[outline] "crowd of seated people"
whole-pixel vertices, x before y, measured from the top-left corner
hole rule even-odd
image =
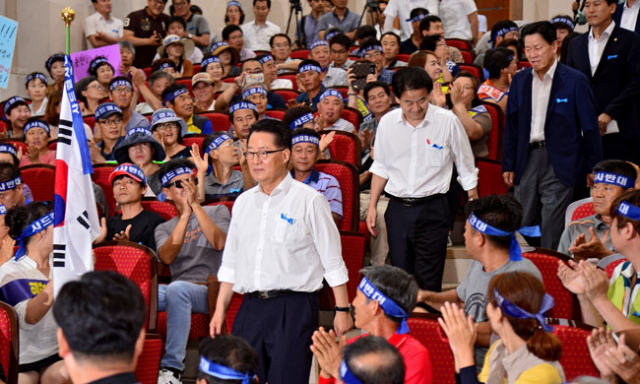
[[[209,336],[200,343],[198,383],[300,382],[308,379],[313,357],[320,383],[435,383],[441,363],[434,341],[424,340],[406,320],[428,319],[420,311],[439,315],[440,342],[449,344],[452,353],[450,383],[561,383],[573,381],[565,362],[570,353],[546,319],[556,302],[547,271],[526,256],[525,244],[556,259],[552,272],[577,304],[571,319],[592,331],[579,341],[593,362],[602,383],[636,382],[640,371],[640,316],[637,309],[640,262],[640,97],[640,0],[584,0],[574,6],[576,17],[563,14],[538,22],[497,21],[483,32],[475,1],[380,0],[361,22],[353,0],[306,0],[311,10],[288,35],[288,27],[273,22],[271,0],[221,2],[221,29],[210,29],[211,18],[189,0],[152,0],[123,20],[113,17],[111,0],[91,0],[96,12],[82,21],[90,48],[118,44],[121,58],[118,68],[102,55],[90,59],[87,76],[76,80],[72,90],[82,115],[92,164],[108,171],[93,187],[102,217],[100,235],[93,243],[130,241],[149,248],[171,277],[157,286],[157,311],[166,312],[166,332],[157,383],[182,384],[194,314],[210,315]],[[137,288],[113,273],[91,272],[53,298],[53,202],[36,201],[45,185],[38,179],[25,180],[30,169],[55,167],[65,72],[65,56],[54,52],[43,65],[28,68],[24,92],[0,102],[0,299],[14,308],[19,323],[19,383],[133,382],[144,339]],[[464,215],[464,252],[473,261],[456,289],[442,290],[447,249]],[[347,261],[340,236],[366,234],[366,252],[358,276]],[[332,329],[318,326],[319,294],[323,284],[336,306]],[[231,330],[224,326],[234,293],[244,296]],[[79,327],[70,312],[106,330],[103,345],[86,325]],[[215,310],[205,284],[212,275],[220,285]],[[128,326],[126,334],[99,316],[103,311]],[[172,217],[146,204],[148,200],[172,206]],[[124,300],[127,305],[114,307],[109,300]]]

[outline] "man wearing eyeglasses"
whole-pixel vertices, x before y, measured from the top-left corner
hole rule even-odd
[[[384,59],[382,47],[380,41],[373,39],[368,39],[363,42],[361,50],[362,59],[370,61],[374,63],[376,67],[377,81],[384,82],[390,85],[395,72],[387,70],[384,66]]]
[[[191,4],[191,0],[173,0],[172,4],[174,8],[174,16],[180,17],[184,19],[186,24],[186,28],[183,32],[182,38],[188,38],[194,41],[197,47],[206,52],[210,41],[210,30],[208,22],[204,16],[192,13],[190,9]]]
[[[95,112],[96,134],[102,137],[102,141],[97,144],[93,141],[89,141],[89,146],[91,158],[93,164],[101,164],[110,161],[116,161],[114,155],[114,148],[122,141],[124,136],[123,123],[123,116],[122,111],[114,102],[104,103],[99,105]]]
[[[109,84],[109,97],[118,107],[122,112],[122,118],[124,126],[124,133],[135,127],[142,127],[149,128],[151,123],[142,115],[134,111],[131,106],[133,94],[133,87],[131,81],[126,77],[121,76],[113,78]]]
[[[257,372],[261,383],[299,383],[308,382],[312,356],[310,349],[311,338],[318,321],[318,294],[324,277],[333,290],[337,310],[334,322],[337,335],[341,335],[352,328],[346,284],[348,275],[342,256],[339,233],[333,220],[328,200],[315,190],[293,179],[287,167],[291,158],[291,130],[284,123],[274,120],[261,120],[253,127],[249,136],[246,156],[251,174],[259,185],[246,191],[237,198],[233,211],[234,219],[231,225],[218,277],[221,285],[215,312],[211,322],[211,337],[221,335],[225,322],[225,314],[234,292],[244,294],[243,303],[235,319],[232,333],[245,339],[259,352],[260,367]]]
[[[196,179],[193,174],[196,165],[185,159],[174,159],[163,164],[156,173],[161,176],[162,193],[176,205],[178,216],[160,225],[155,230],[158,257],[162,263],[170,267],[172,282],[168,285],[158,285],[158,311],[167,311],[167,334],[165,348],[165,354],[161,360],[158,384],[179,384],[184,365],[188,337],[191,325],[191,313],[209,314],[206,280],[209,275],[218,273],[230,218],[229,210],[222,205],[202,207],[199,203]]]

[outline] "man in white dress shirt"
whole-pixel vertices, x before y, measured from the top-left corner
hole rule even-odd
[[[392,80],[393,91],[401,107],[382,116],[377,129],[374,161],[370,169],[372,174],[370,202],[366,221],[369,231],[376,237],[377,203],[383,191],[391,196],[385,216],[387,227],[390,254],[393,264],[415,275],[420,288],[441,292],[449,226],[449,209],[445,195],[449,189],[454,162],[460,176],[460,182],[464,190],[468,191],[470,200],[477,198],[477,173],[470,144],[462,124],[452,112],[429,104],[433,83],[424,69],[417,67],[399,68]]]
[[[346,284],[348,277],[346,266],[342,258],[340,236],[332,217],[327,199],[312,188],[293,179],[287,169],[291,154],[291,130],[279,120],[262,120],[253,126],[249,135],[246,154],[251,174],[259,184],[238,197],[233,208],[233,216],[218,276],[221,285],[215,312],[211,322],[211,337],[221,334],[225,318],[225,314],[234,292],[246,295],[235,319],[232,333],[247,340],[259,354],[260,365],[258,373],[260,383],[308,383],[312,357],[310,347],[312,334],[317,326],[318,314],[318,294],[324,277],[333,289],[336,305],[335,328],[339,336],[352,328]]]
[[[241,26],[245,40],[245,47],[254,51],[270,51],[271,49],[269,42],[271,37],[272,36],[281,32],[280,27],[273,23],[267,20],[271,5],[271,0],[253,0],[253,8],[255,19],[246,23]]]
[[[438,0],[389,0],[388,4],[384,12],[385,17],[384,28],[384,32],[393,31],[393,26],[395,18],[398,17],[400,22],[400,28],[401,32],[400,36],[402,41],[410,38],[413,33],[413,29],[410,14],[413,9],[418,8],[423,8],[428,10],[430,15],[438,15]]]
[[[88,43],[88,48],[96,48],[109,45],[116,44],[123,38],[123,21],[111,16],[112,7],[111,0],[91,0],[96,12],[85,18],[84,30]]]

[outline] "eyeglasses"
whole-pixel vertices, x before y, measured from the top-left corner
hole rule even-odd
[[[175,123],[171,122],[168,123],[164,123],[156,125],[155,129],[160,130],[166,130],[176,128],[179,126]]]
[[[132,89],[127,87],[117,87],[112,90],[113,93],[126,93],[124,94],[132,93]]]
[[[173,186],[178,189],[183,189],[183,183],[185,183],[190,179],[181,179],[183,180],[178,180],[167,184],[165,188],[169,188]],[[198,185],[198,180],[199,179],[195,178],[193,179],[196,185]]]
[[[106,89],[101,85],[97,84],[93,84],[88,86],[89,88],[93,88],[100,91],[104,91]]]
[[[111,120],[106,120],[98,121],[99,124],[106,126],[114,126],[122,123],[124,119],[120,118],[116,118]]]
[[[269,156],[270,154],[280,152],[285,150],[285,148],[282,148],[277,150],[263,151],[256,151],[258,152],[251,151],[245,152],[244,156],[248,159],[255,160],[257,156],[258,157],[262,160],[266,160]]]
[[[381,54],[380,52],[376,50],[375,52],[369,54],[365,54],[364,57],[366,59],[372,58],[376,58],[380,56]]]

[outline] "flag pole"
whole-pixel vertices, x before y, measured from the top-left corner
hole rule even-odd
[[[65,23],[66,27],[66,52],[65,50],[66,55],[70,55],[70,26],[75,17],[75,12],[72,8],[68,7],[66,7],[61,11],[62,18]]]

